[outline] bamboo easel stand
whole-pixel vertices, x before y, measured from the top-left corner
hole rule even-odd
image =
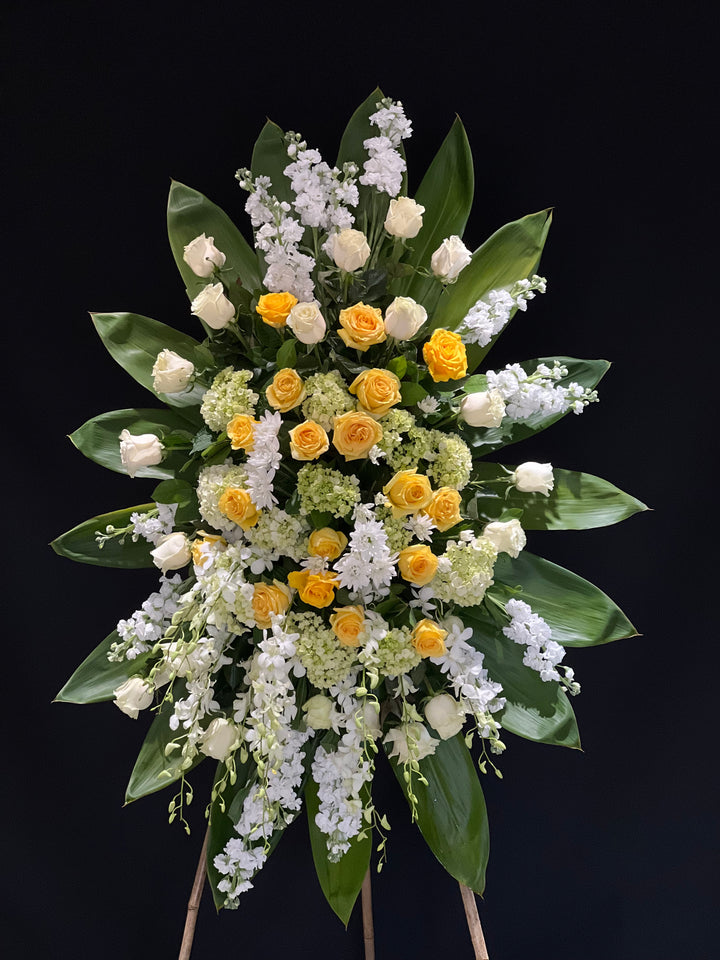
[[[375,960],[374,931],[372,908],[371,872],[369,866],[362,884],[361,895],[363,923],[364,952],[365,960]]]
[[[461,893],[467,922],[476,960],[489,960],[487,949],[478,912],[474,893],[470,888],[463,884],[459,883]]]
[[[209,831],[208,825],[205,835],[188,904],[184,930],[178,960],[190,960],[198,912],[206,877],[206,859]]]

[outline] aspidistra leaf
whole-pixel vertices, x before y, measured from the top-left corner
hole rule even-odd
[[[56,696],[54,701],[79,704],[95,703],[114,699],[114,690],[130,677],[140,673],[150,653],[141,654],[133,660],[124,659],[117,662],[111,662],[107,658],[111,645],[121,641],[118,632],[114,631],[97,646],[75,671]]]
[[[425,787],[416,776],[413,780],[413,790],[417,798],[417,818],[418,827],[433,853],[443,866],[456,879],[481,895],[485,885],[485,873],[489,851],[489,832],[485,802],[475,765],[461,733],[452,738],[440,741],[433,755],[420,760],[420,770],[429,784]],[[407,785],[404,780],[402,766],[392,759],[391,764],[403,791],[407,796]]]
[[[619,607],[599,588],[569,570],[523,550],[515,560],[503,553],[498,556],[493,573],[494,585],[487,591],[503,603],[514,597],[528,603],[533,611],[547,622],[552,631],[552,639],[565,646],[578,647],[598,645],[638,635],[637,631]],[[518,586],[522,592],[515,592]]]
[[[129,526],[132,512],[144,513],[156,506],[153,502],[142,505],[126,508],[90,518],[53,540],[51,546],[57,554],[76,561],[99,566],[126,568],[141,568],[154,566],[150,553],[150,545],[141,537],[134,543],[129,533],[122,543],[119,537],[106,540],[101,548],[96,540],[96,533],[105,533],[108,524],[119,530]]]

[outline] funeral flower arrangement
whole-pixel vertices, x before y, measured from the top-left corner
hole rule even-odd
[[[491,455],[593,402],[607,362],[548,356],[488,369],[485,355],[514,315],[547,289],[538,264],[552,216],[545,210],[506,224],[472,253],[461,239],[474,196],[472,159],[463,126],[457,119],[415,193],[408,195],[404,143],[413,132],[402,105],[376,91],[354,112],[333,167],[299,135],[267,122],[256,144],[250,167],[236,172],[254,235],[254,250],[224,213],[199,192],[173,181],[167,210],[170,242],[197,321],[198,340],[143,315],[93,314],[94,324],[112,356],[164,405],[97,415],[71,435],[75,446],[97,463],[136,478],[155,478],[149,502],[90,519],[53,541],[58,554],[95,565],[159,568],[160,584],[81,665],[57,697],[76,704],[112,700],[129,717],[154,716],[126,790],[130,801],[175,783],[169,818],[184,822],[192,768],[209,757],[217,761],[209,817],[208,873],[217,906],[234,907],[304,804],[318,877],[331,906],[346,922],[374,850],[382,868],[390,824],[372,802],[373,775],[386,754],[423,837],[450,874],[479,893],[484,885],[489,835],[480,774],[496,771],[510,733],[547,744],[580,745],[569,696],[579,692],[568,650],[630,636],[634,627],[603,592],[578,576],[526,551],[526,530],[580,529],[615,523],[645,506],[602,479],[539,462],[499,463]]]

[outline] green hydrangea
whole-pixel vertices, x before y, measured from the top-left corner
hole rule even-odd
[[[472,539],[448,542],[445,553],[440,557],[436,575],[429,585],[434,597],[442,601],[453,602],[465,607],[474,606],[481,602],[487,589],[493,582],[492,578],[497,551],[493,543],[486,536]]]
[[[429,430],[423,427],[414,426],[409,429],[405,438],[396,443],[391,444],[389,449],[386,453],[388,465],[396,472],[401,470],[410,469],[417,470],[421,459],[426,460],[434,459],[437,454],[437,439],[435,435],[437,431]]]
[[[408,672],[420,663],[421,657],[411,642],[411,631],[408,627],[390,628],[383,638],[379,641],[374,658],[381,675],[392,678]]]
[[[299,638],[295,643],[296,653],[307,672],[308,678],[312,684],[321,689],[326,689],[344,680],[352,668],[356,657],[356,649],[342,645],[331,629],[327,627],[318,615],[309,613],[289,613],[283,625],[283,629],[286,633],[299,634]]]
[[[307,514],[314,510],[322,512],[330,512],[336,517],[341,518],[349,515],[360,498],[358,477],[344,475],[339,471],[321,464],[307,464],[299,470],[297,477],[297,489],[300,500],[300,513]]]
[[[437,430],[433,430],[433,444],[436,450],[436,455],[431,461],[426,473],[436,487],[446,486],[460,491],[466,486],[470,479],[472,468],[472,454],[467,444],[460,438],[454,435],[445,434]]]
[[[333,427],[333,418],[355,409],[355,401],[348,391],[348,386],[341,376],[336,370],[328,373],[320,373],[310,376],[305,382],[307,397],[302,405],[302,412],[305,417],[318,423],[327,431]]]
[[[252,371],[246,370],[235,371],[232,366],[228,366],[215,377],[211,386],[204,395],[200,412],[207,426],[216,433],[226,429],[227,425],[233,417],[239,414],[254,416],[257,402],[259,398],[257,393],[247,387],[253,375]]]
[[[379,506],[376,511],[376,516],[382,523],[387,536],[390,549],[393,553],[399,552],[409,546],[412,540],[413,536],[412,532],[405,528],[406,517],[402,516],[397,518],[393,518],[391,508],[384,506]]]
[[[275,557],[286,556],[297,561],[307,556],[309,525],[302,517],[287,514],[284,510],[275,507],[270,510],[261,512],[257,524],[245,532],[246,539],[259,550]]]

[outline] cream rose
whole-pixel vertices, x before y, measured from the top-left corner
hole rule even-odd
[[[316,730],[323,730],[332,728],[332,720],[334,709],[333,701],[329,698],[321,694],[312,697],[306,701],[302,708],[306,715],[306,725]]]
[[[419,760],[434,753],[436,747],[440,741],[432,737],[424,725],[419,722],[411,722],[392,729],[385,735],[383,742],[387,744],[392,744],[392,748],[389,753],[389,757],[396,757],[400,764],[406,763],[410,760]]]
[[[227,760],[234,748],[240,744],[237,726],[229,719],[219,717],[212,720],[202,736],[199,746],[202,753],[219,761]]]
[[[152,369],[153,383],[154,390],[159,393],[172,394],[182,392],[187,386],[194,372],[194,364],[173,351],[165,348],[158,354]]]
[[[505,522],[498,521],[489,523],[483,530],[483,536],[492,542],[499,553],[503,552],[516,559],[526,544],[526,536],[519,520],[513,519]]]
[[[390,201],[388,212],[384,224],[385,230],[393,236],[406,239],[416,238],[423,224],[423,215],[425,208],[409,197],[399,197]]]
[[[207,237],[203,233],[184,247],[183,260],[198,277],[206,278],[212,275],[216,267],[222,267],[225,263],[226,255],[215,247],[213,237]]]
[[[460,404],[460,417],[469,425],[475,427],[496,427],[500,426],[505,413],[505,404],[500,392],[496,390],[478,392],[467,395]]]
[[[419,330],[427,320],[427,313],[424,307],[411,298],[407,297],[396,297],[388,307],[385,313],[385,329],[387,334],[399,340],[406,340],[412,338]]]
[[[218,283],[204,287],[191,303],[191,313],[201,318],[207,325],[216,330],[224,328],[235,317],[235,308],[225,295],[222,283]]]
[[[440,246],[433,254],[431,258],[431,267],[433,274],[445,283],[454,283],[460,273],[471,261],[471,253],[457,234],[445,239]]]
[[[425,706],[424,711],[427,720],[444,741],[453,737],[463,728],[466,715],[465,710],[462,705],[449,694],[439,694],[431,699]]]
[[[537,492],[547,496],[553,490],[554,484],[553,468],[550,463],[540,463],[529,461],[518,466],[512,475],[511,481],[520,492]]]
[[[114,703],[120,710],[132,718],[137,719],[140,711],[149,707],[153,699],[153,686],[140,677],[131,677],[113,691]]]
[[[303,343],[310,345],[318,343],[324,338],[326,331],[326,322],[316,302],[299,302],[291,310],[287,319],[287,326],[291,329],[298,340]]]
[[[165,574],[168,570],[180,569],[188,564],[192,557],[191,547],[187,537],[184,533],[177,531],[161,537],[156,547],[150,553],[153,559],[153,563]]]
[[[156,465],[162,461],[164,447],[156,435],[152,434],[133,435],[125,428],[120,435],[120,452],[121,462],[129,476],[133,477],[142,467]]]
[[[352,272],[364,266],[370,255],[371,251],[365,236],[361,231],[353,229],[345,229],[333,235],[329,241],[329,253],[337,266],[347,272]]]

